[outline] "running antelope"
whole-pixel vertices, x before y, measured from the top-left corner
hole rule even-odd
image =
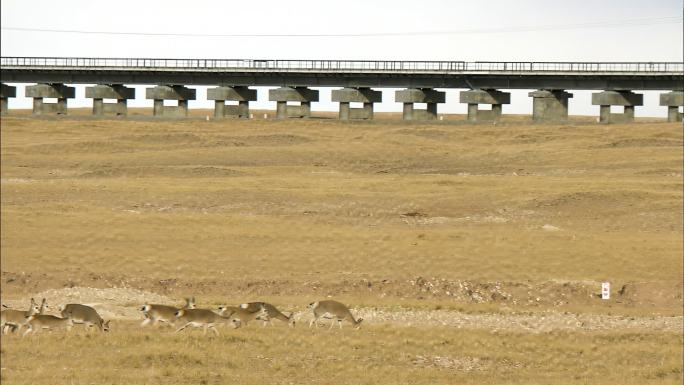
[[[295,326],[294,312],[287,316],[281,312],[274,306],[268,303],[262,302],[252,302],[248,303],[240,304],[240,308],[253,312],[259,311],[263,307],[267,316],[260,318],[263,322],[264,327],[268,324],[273,325],[272,320],[275,319],[285,322],[291,327]]]
[[[180,309],[175,313],[175,317],[183,325],[175,332],[179,332],[190,326],[197,328],[203,328],[203,334],[206,335],[207,329],[211,329],[218,337],[219,333],[215,327],[217,324],[233,322],[230,317],[225,317],[208,309]]]
[[[32,314],[26,318],[26,323],[27,329],[22,336],[22,338],[31,333],[35,334],[44,329],[48,329],[51,330],[59,328],[64,328],[68,331],[70,331],[73,324],[72,318],[61,318],[53,315],[37,314]]]
[[[28,310],[24,311],[12,309],[7,309],[0,312],[0,327],[5,335],[11,328],[12,332],[19,331],[26,323],[27,317],[37,313],[38,314],[43,314],[44,310],[48,307],[44,297],[40,306],[38,305],[32,297],[30,301],[30,306]]]
[[[332,318],[330,329],[332,329],[335,320],[337,320],[339,327],[342,328],[342,321],[347,320],[353,324],[357,330],[364,319],[360,318],[356,320],[347,307],[343,304],[339,302],[331,300],[325,300],[323,301],[319,301],[309,304],[309,308],[312,309],[314,317],[309,326],[310,328],[314,323],[318,328],[318,319],[322,317],[325,318]]]
[[[179,310],[192,309],[196,309],[195,301],[195,297],[185,299],[186,303],[183,307],[177,308],[172,306],[156,304],[149,304],[145,303],[140,309],[143,313],[145,319],[142,321],[141,326],[145,326],[151,322],[155,325],[159,322],[163,322],[172,325],[176,322],[176,314]]]
[[[66,304],[61,310],[62,317],[71,319],[73,323],[79,324],[83,324],[86,326],[86,330],[90,330],[93,326],[97,326],[101,332],[108,332],[110,320],[104,321],[95,309],[89,306],[80,304]]]
[[[253,320],[258,318],[263,319],[267,317],[267,311],[263,305],[257,305],[256,311],[250,311],[241,307],[236,307],[238,308],[223,305],[219,307],[219,314],[224,317],[229,318],[233,324],[237,328],[246,325]],[[230,315],[226,315],[227,312]]]
[[[229,317],[237,311],[241,309],[241,307],[230,306],[224,305],[222,305],[218,307],[218,311],[221,316],[225,317]],[[259,309],[255,310],[258,311]]]

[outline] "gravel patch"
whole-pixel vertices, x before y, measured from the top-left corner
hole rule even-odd
[[[499,331],[533,333],[544,333],[554,331],[598,331],[621,330],[672,332],[682,332],[684,321],[682,316],[662,316],[640,317],[593,314],[576,314],[564,312],[551,312],[532,314],[501,314],[495,313],[471,314],[450,310],[417,310],[405,308],[393,309],[363,308],[350,309],[355,317],[364,319],[364,324],[389,324],[406,327],[453,327],[461,329],[486,329],[494,332]],[[143,320],[139,308],[144,302],[172,305],[179,305],[182,301],[154,293],[128,288],[112,288],[102,289],[82,287],[46,290],[33,296],[38,302],[45,297],[49,306],[47,314],[57,314],[59,306],[69,303],[79,303],[93,306],[105,319],[124,320]],[[302,306],[301,310],[295,312],[295,316],[300,325],[307,325],[312,318],[311,312]],[[3,301],[9,307],[19,309],[28,308],[29,298],[23,300]],[[326,320],[321,323],[330,322]]]
[[[384,310],[364,308],[351,310],[356,317],[360,317],[369,323],[384,323],[399,324],[403,326],[428,327],[440,326],[467,329],[488,329],[494,331],[509,331],[535,333],[543,333],[553,331],[572,331],[641,330],[671,332],[682,332],[683,318],[679,316],[664,316],[642,317],[616,316],[589,314],[578,314],[554,312],[522,315],[514,314],[469,314],[455,311],[443,310]]]

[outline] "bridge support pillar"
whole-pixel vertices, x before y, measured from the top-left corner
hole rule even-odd
[[[55,84],[38,84],[26,87],[26,97],[33,97],[33,115],[40,115],[52,113],[61,114],[67,114],[67,98],[75,98],[75,88],[66,86],[63,84],[57,83]],[[45,98],[57,98],[57,103],[46,103],[42,100]]]
[[[559,122],[565,122],[568,118],[568,100],[573,97],[573,94],[560,90],[537,90],[529,93],[528,95],[533,98],[533,121],[538,123]]]
[[[382,98],[382,95],[381,91],[376,91],[369,88],[345,88],[332,91],[332,102],[340,102],[339,116],[339,120],[364,119],[370,120],[373,119],[373,103],[381,102]],[[349,104],[353,102],[356,103],[363,103],[363,108],[351,108]]]
[[[600,105],[600,123],[626,123],[634,121],[634,107],[643,105],[643,94],[636,94],[630,91],[605,91],[592,94],[592,105]],[[624,113],[610,113],[610,106],[624,106]]]
[[[2,83],[0,86],[0,115],[6,115],[8,112],[8,98],[12,97],[16,97],[16,87],[12,86]]]
[[[684,106],[684,91],[671,91],[673,92],[665,93],[660,95],[660,106],[668,106],[668,122],[681,122],[683,119],[683,114],[679,111],[679,107]]]
[[[439,91],[432,89],[419,89],[410,89],[400,90],[395,92],[395,101],[398,102],[403,103],[403,120],[433,120],[437,118],[437,103],[445,103],[445,92]],[[415,103],[426,103],[428,107],[424,110],[415,108]]]
[[[510,93],[500,91],[493,89],[473,89],[475,90],[460,91],[460,103],[468,103],[468,121],[473,123],[487,121],[499,121],[502,114],[502,104],[510,104]],[[478,106],[480,104],[491,104],[491,110],[480,110]]]
[[[146,89],[146,99],[154,99],[154,110],[153,115],[156,117],[186,117],[188,114],[188,100],[196,100],[196,91],[197,90],[178,85],[162,85]],[[164,106],[164,100],[178,100],[178,106]]]
[[[207,94],[208,100],[215,100],[215,108],[214,115],[215,119],[222,119],[227,117],[240,118],[249,118],[249,101],[257,101],[257,91],[243,86],[236,86],[232,87],[224,86],[208,89]],[[226,101],[237,101],[238,105],[226,105]]]
[[[86,98],[93,98],[93,116],[103,116],[106,114],[113,114],[117,116],[127,116],[127,99],[135,99],[135,89],[126,87],[122,85],[97,85],[90,87],[86,87]],[[105,103],[103,99],[116,99],[116,103]]]
[[[310,89],[305,87],[281,87],[281,88],[269,90],[269,101],[277,101],[277,107],[276,118],[280,119],[291,118],[310,118],[311,114],[311,102],[317,102],[319,99],[319,91]],[[300,102],[300,105],[288,105],[287,102]]]

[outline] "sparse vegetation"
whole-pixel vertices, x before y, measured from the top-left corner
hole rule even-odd
[[[344,124],[323,118],[306,121],[209,121],[93,120],[76,117],[55,119],[1,118],[2,303],[25,299],[50,290],[84,287],[137,289],[172,298],[178,305],[185,296],[196,295],[199,307],[261,300],[278,305],[284,312],[305,310],[307,303],[331,297],[364,312],[361,330],[312,330],[305,325],[220,329],[221,336],[202,336],[201,330],[174,335],[169,328],[139,328],[140,320],[119,316],[106,336],[76,329],[68,340],[59,331],[21,340],[13,335],[2,337],[2,383],[107,384],[121,383],[360,384],[510,383],[551,384],[599,383],[612,384],[682,383],[682,331],[644,327],[599,330],[581,327],[528,331],[447,326],[373,322],[372,309],[444,312],[490,316],[575,314],[650,318],[682,316],[682,186],[683,135],[681,124],[653,122],[604,126],[577,120],[565,125],[531,125],[516,117],[497,125],[467,125],[456,122],[406,123],[392,120]],[[601,281],[611,281],[613,298],[608,302],[598,299]]]

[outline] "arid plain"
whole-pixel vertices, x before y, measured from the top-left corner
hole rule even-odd
[[[32,118],[25,112],[1,118],[2,303],[27,308],[29,298],[47,298],[53,314],[61,303],[91,303],[113,324],[109,334],[55,331],[25,338],[2,336],[2,382],[8,384],[186,384],[511,384],[678,384],[682,382],[683,125],[647,118],[628,125],[597,125],[592,118],[573,118],[568,124],[532,125],[528,117],[508,117],[499,124],[469,125],[458,115],[431,123],[403,122],[383,113],[373,122],[341,123],[328,114],[309,120],[204,121],[202,110],[186,121],[155,120],[134,114],[130,119],[90,119],[83,110],[64,118]],[[296,316],[297,327],[250,325],[241,329],[221,328],[218,338],[197,330],[174,334],[172,328],[139,327],[143,317],[137,310],[145,300],[178,304],[193,294],[204,308],[263,299]],[[360,329],[309,329],[307,303],[331,297],[349,305],[365,321]],[[601,281],[612,283],[612,299],[600,300]]]

